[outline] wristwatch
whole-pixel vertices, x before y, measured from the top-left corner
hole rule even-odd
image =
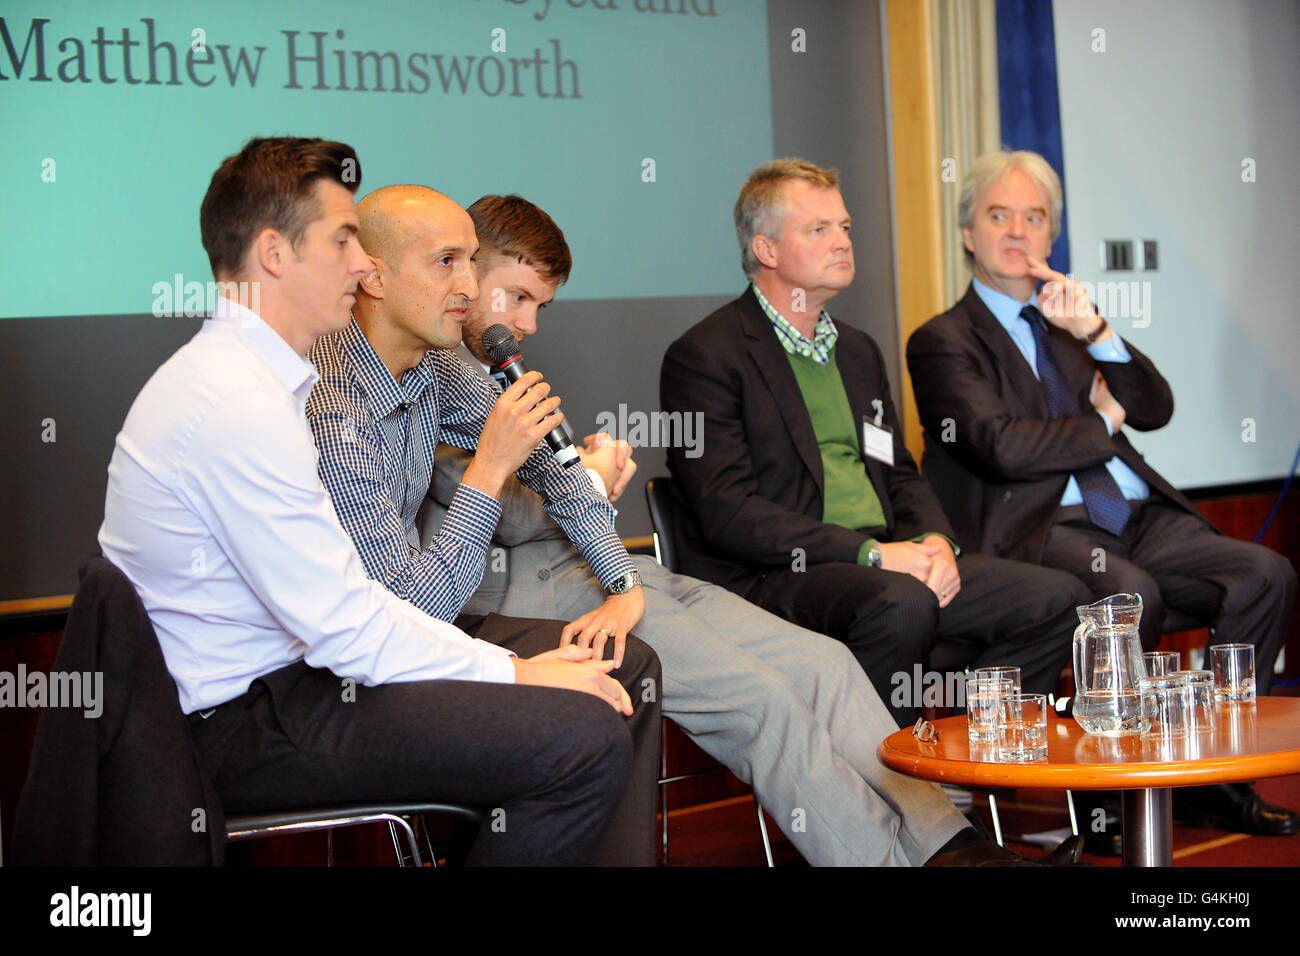
[[[1106,320],[1098,314],[1099,323],[1095,330],[1081,339],[1084,344],[1091,345],[1095,343],[1097,339],[1101,337],[1108,327]]]
[[[620,595],[628,592],[634,587],[640,586],[642,582],[639,573],[634,569],[611,582],[606,589],[610,595]]]
[[[874,543],[868,550],[868,567],[881,568],[883,563],[883,555],[880,547],[878,543]]]

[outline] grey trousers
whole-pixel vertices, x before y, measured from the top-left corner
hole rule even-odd
[[[645,590],[646,614],[633,632],[658,653],[664,673],[663,714],[676,722],[705,751],[754,788],[757,798],[803,856],[814,865],[920,865],[967,823],[937,786],[886,770],[875,755],[878,743],[898,728],[854,657],[842,643],[791,624],[719,587],[685,576],[672,574],[648,558],[634,556]],[[605,595],[585,562],[567,541],[511,549],[513,585],[491,600],[501,614],[571,620],[600,605]],[[525,552],[534,560],[546,549],[552,561],[520,567]],[[466,611],[487,610],[471,602]]]

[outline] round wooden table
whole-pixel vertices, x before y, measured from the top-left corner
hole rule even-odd
[[[1171,739],[1142,736],[1108,738],[1086,734],[1074,720],[1049,714],[1047,759],[1036,763],[998,763],[990,745],[969,742],[965,716],[949,717],[932,722],[940,737],[937,742],[922,742],[907,728],[889,736],[877,747],[881,762],[897,772],[937,782],[987,788],[1027,788],[1122,791],[1125,866],[1172,866],[1171,787],[1236,782],[1300,772],[1300,698],[1264,697],[1251,704],[1218,704],[1216,729]]]

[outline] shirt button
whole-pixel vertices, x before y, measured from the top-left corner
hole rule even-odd
[[[544,568],[538,571],[538,578],[543,581],[548,580],[550,576],[550,571]]]
[[[1009,502],[1012,498],[1012,491],[1005,491],[1002,497],[1003,502]]]

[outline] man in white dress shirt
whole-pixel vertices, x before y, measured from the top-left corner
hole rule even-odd
[[[447,800],[503,810],[475,841],[469,860],[479,863],[593,863],[628,773],[631,745],[620,715],[632,713],[626,692],[606,674],[613,663],[587,660],[589,652],[563,648],[525,660],[428,616],[369,579],[316,473],[316,455],[302,409],[317,375],[303,357],[318,336],[345,327],[359,277],[372,267],[358,243],[354,194],[361,177],[356,154],[345,144],[305,139],[254,139],[216,170],[201,209],[202,240],[224,294],[212,319],[148,381],[129,412],[111,459],[100,547],[134,584],[154,626],[202,761],[228,811],[243,812],[372,800]],[[521,443],[534,445],[552,426],[546,404],[516,423]]]

